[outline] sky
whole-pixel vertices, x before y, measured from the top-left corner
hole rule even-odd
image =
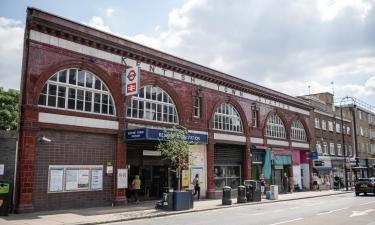
[[[26,7],[32,6],[122,37],[243,79],[294,96],[325,92],[333,92],[337,101],[346,96],[352,96],[375,106],[375,0],[238,0],[234,1],[224,0],[139,0],[135,1],[125,0],[58,1],[54,0],[1,0],[0,5],[0,87],[19,89]]]

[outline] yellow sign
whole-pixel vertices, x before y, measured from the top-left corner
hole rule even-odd
[[[189,186],[189,170],[182,170],[182,187],[186,187]]]

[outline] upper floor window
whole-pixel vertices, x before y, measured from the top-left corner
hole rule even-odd
[[[194,117],[199,118],[201,113],[201,98],[199,96],[195,96],[194,99],[193,115]]]
[[[360,111],[358,111],[359,119],[362,120],[362,112]]]
[[[328,129],[329,131],[333,131],[333,122],[332,121],[328,121]]]
[[[322,129],[325,130],[327,130],[327,125],[325,120],[322,120],[321,125],[322,125]]]
[[[342,153],[342,148],[341,144],[337,144],[337,155],[342,155],[343,151]]]
[[[348,147],[348,152],[347,156],[353,156],[352,146],[350,144]]]
[[[334,143],[330,143],[330,148],[329,149],[330,155],[335,155],[335,147]]]
[[[88,71],[80,69],[73,68],[59,71],[51,77],[49,79],[44,86],[42,92],[40,93],[38,105],[48,107],[68,110],[110,115],[115,115],[114,101],[105,84],[96,76]]]
[[[161,122],[177,124],[178,122],[178,116],[175,105],[172,100],[170,96],[163,90],[158,87],[149,85],[141,88],[137,95],[133,95],[127,111],[127,117],[131,118]]]
[[[336,132],[339,133],[341,132],[341,127],[339,123],[336,123]]]
[[[257,126],[258,128],[258,111],[254,109],[252,111],[252,127],[256,128]]]
[[[322,154],[322,150],[321,143],[320,141],[316,141],[316,149],[319,154]]]
[[[230,104],[226,103],[222,103],[219,107],[217,107],[214,118],[214,128],[217,129],[229,131],[239,132],[243,132],[243,129],[241,119],[239,114],[235,108]]]
[[[320,129],[320,123],[319,118],[315,118],[315,128]]]
[[[323,154],[328,154],[328,146],[327,142],[323,142]]]
[[[306,141],[306,133],[303,124],[299,121],[294,121],[292,122],[291,131],[291,139],[295,140]]]
[[[268,118],[267,123],[266,132],[266,136],[271,137],[282,138],[286,138],[286,134],[284,125],[282,121],[279,116],[275,115],[272,115]]]
[[[350,127],[348,126],[346,127],[347,135],[350,135]]]

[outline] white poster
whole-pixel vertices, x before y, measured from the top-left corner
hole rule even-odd
[[[101,169],[93,169],[91,173],[91,189],[94,190],[102,189],[103,179],[103,170]]]
[[[76,190],[78,187],[78,170],[74,169],[67,169],[66,172],[66,187],[65,185],[66,190]]]
[[[63,191],[63,169],[51,169],[50,172],[49,190],[51,192],[58,192]]]
[[[88,189],[89,187],[89,169],[80,169],[78,173],[78,188],[81,189]]]
[[[0,164],[0,175],[4,175],[4,164]]]
[[[117,172],[117,186],[118,190],[120,188],[128,188],[128,169],[118,169]]]

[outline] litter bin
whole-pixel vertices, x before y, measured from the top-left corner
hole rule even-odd
[[[245,186],[238,186],[238,192],[237,199],[237,203],[246,203],[247,201],[246,194],[246,190]]]
[[[0,182],[0,216],[8,216],[10,210],[11,192],[10,188],[10,184],[6,182]]]
[[[194,189],[192,189],[189,188],[185,190],[189,192],[190,192],[190,208],[193,208],[194,206],[194,199],[193,192],[194,194]]]
[[[278,200],[278,186],[276,185],[272,185],[270,186],[271,198],[269,199],[274,200]]]
[[[171,192],[169,191],[169,187],[164,187],[163,194],[163,209],[166,210],[173,210],[173,192]]]
[[[251,202],[253,201],[254,189],[252,185],[250,184],[245,184],[246,192],[246,194],[247,202]]]
[[[224,187],[223,188],[222,204],[224,205],[230,205],[232,204],[231,193],[231,187],[227,186],[226,186]]]
[[[260,202],[261,200],[261,193],[260,182],[259,182],[255,180],[245,180],[244,183],[245,186],[251,185],[253,187],[253,191],[252,200],[256,202]]]

